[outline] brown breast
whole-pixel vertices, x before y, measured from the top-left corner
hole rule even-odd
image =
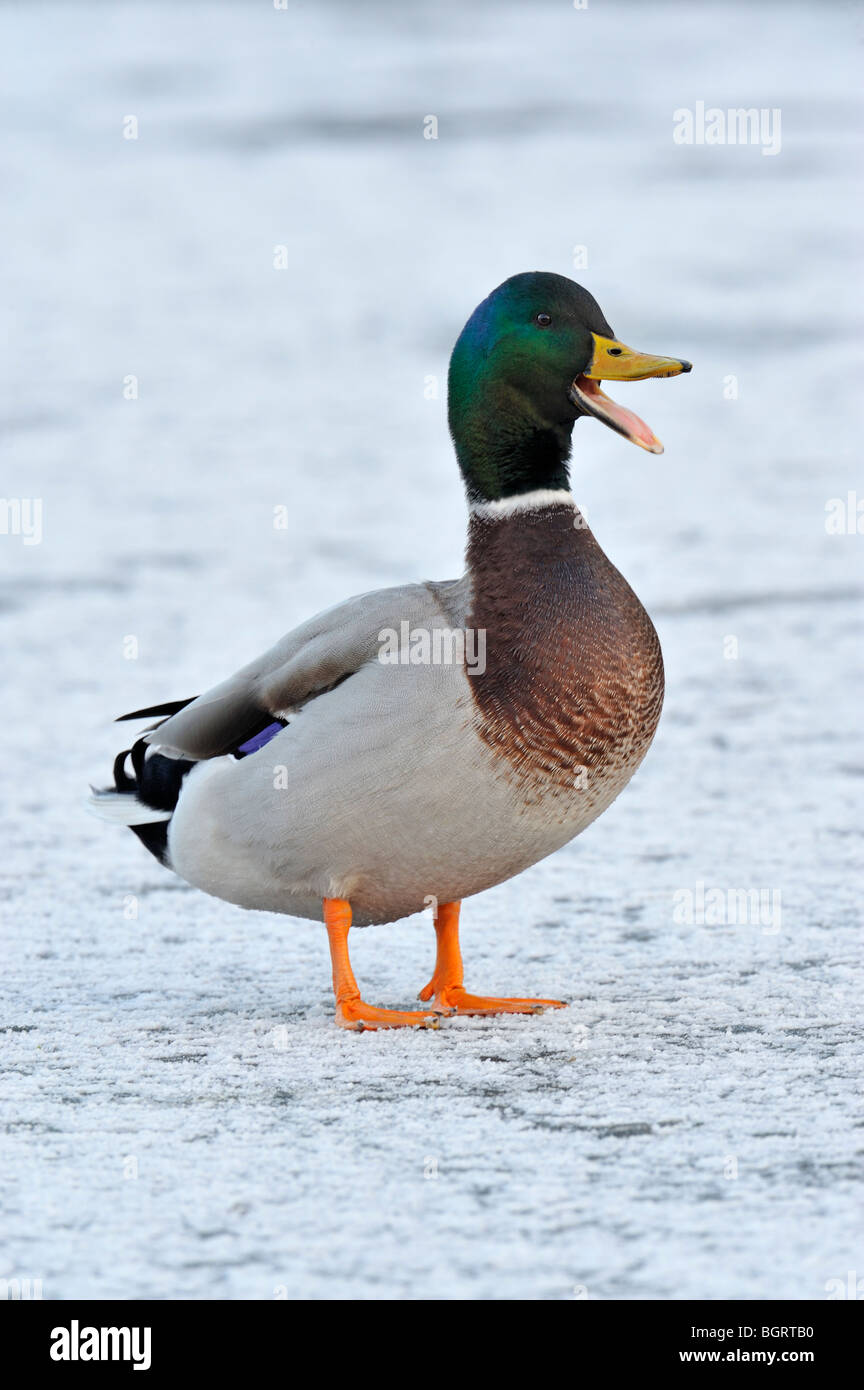
[[[527,803],[564,795],[569,801],[580,778],[623,785],[647,751],[659,720],[664,690],[662,658],[657,634],[641,603],[570,505],[555,505],[531,512],[518,512],[499,518],[475,513],[470,520],[467,558],[474,596],[468,625],[486,635],[485,671],[470,678],[478,734],[503,760],[508,776],[517,780]]]

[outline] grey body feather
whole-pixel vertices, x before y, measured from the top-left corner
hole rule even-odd
[[[505,763],[478,736],[469,675],[463,664],[384,664],[379,657],[383,629],[452,629],[466,622],[472,592],[468,578],[441,584],[415,584],[358,596],[302,624],[259,658],[146,735],[151,746],[203,760],[188,773],[169,831],[170,862],[177,873],[203,890],[240,905],[321,920],[323,896],[349,898],[358,925],[394,920],[444,901],[461,899],[507,879],[566,843],[605,808],[627,781],[636,764],[611,768],[589,788],[527,804]],[[256,753],[239,760],[225,755],[260,718],[262,712],[289,718],[287,727]]]

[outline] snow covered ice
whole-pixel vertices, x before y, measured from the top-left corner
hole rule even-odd
[[[825,1298],[827,1283],[861,1267],[862,1150],[861,1083],[861,535],[826,530],[826,504],[864,493],[855,409],[860,389],[860,272],[849,179],[861,133],[852,12],[842,6],[367,5],[151,4],[44,4],[6,12],[4,182],[12,212],[4,270],[18,328],[4,343],[4,497],[42,500],[41,543],[0,535],[3,639],[3,928],[0,1277],[41,1279],[45,1298]],[[346,1035],[334,1027],[323,929],[210,900],[164,872],[131,835],[82,812],[87,781],[105,782],[123,735],[115,714],[210,687],[315,610],[372,587],[461,572],[465,506],[445,427],[445,375],[450,346],[472,307],[508,274],[540,267],[585,282],[625,343],[693,360],[693,376],[621,388],[667,446],[653,459],[586,419],[574,431],[573,488],[598,538],[652,614],[665,651],[668,697],[656,742],[631,786],[596,824],[561,853],[463,908],[468,988],[569,998],[561,1015],[449,1021],[436,1033]],[[370,1002],[409,1006],[433,966],[432,922],[419,918],[353,936],[354,967]],[[782,109],[782,151],[673,142],[673,110],[698,103]],[[770,892],[780,921],[710,924],[679,908],[711,889]]]

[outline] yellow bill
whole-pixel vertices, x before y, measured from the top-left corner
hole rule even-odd
[[[588,369],[572,382],[569,398],[581,411],[599,419],[635,444],[655,454],[663,453],[663,445],[641,418],[608,397],[597,384],[602,380],[640,380],[652,377],[666,377],[691,372],[692,364],[685,360],[639,352],[616,340],[593,334],[594,350]]]

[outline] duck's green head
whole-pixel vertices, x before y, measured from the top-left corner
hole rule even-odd
[[[450,429],[470,500],[492,501],[539,489],[567,488],[572,426],[580,415],[592,415],[648,451],[661,454],[663,445],[639,417],[610,400],[598,386],[602,379],[631,380],[689,372],[692,364],[680,359],[638,353],[617,341],[597,302],[584,288],[561,275],[531,271],[508,279],[488,296],[471,315],[456,344],[450,361],[448,391]]]

